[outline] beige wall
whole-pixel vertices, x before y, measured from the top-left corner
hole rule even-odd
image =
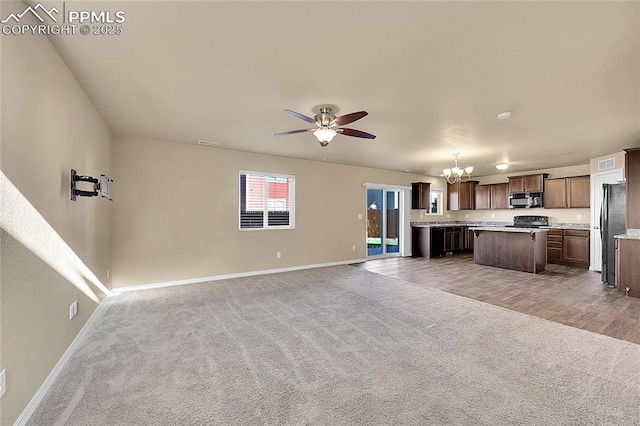
[[[607,171],[605,170],[598,170],[598,162],[602,160],[607,160],[614,157],[615,165],[612,169],[616,169],[620,168],[625,169],[625,151],[620,151],[615,153],[608,155],[591,159],[590,164],[590,173],[597,173]]]
[[[365,182],[407,186],[412,182],[436,179],[417,175],[255,154],[198,146],[129,138],[117,138],[114,145],[114,168],[119,183],[114,204],[113,267],[113,286],[117,287],[236,273],[359,259],[365,257],[366,213],[366,190],[361,184]],[[238,230],[239,170],[288,174],[295,175],[295,194],[296,226],[294,230],[262,230],[242,231]],[[276,251],[283,253],[281,259],[276,258]]]
[[[2,172],[13,185],[3,185],[2,193],[12,195],[10,188],[15,187],[103,283],[107,283],[106,270],[111,265],[111,204],[103,199],[81,199],[74,203],[69,200],[69,170],[74,167],[82,174],[97,175],[111,172],[111,138],[109,130],[45,36],[4,36],[0,37],[1,91],[0,162]],[[50,251],[49,241],[42,235],[28,235],[26,245],[3,228],[0,232],[0,370],[7,369],[7,391],[0,401],[0,423],[9,425],[15,421],[97,306],[94,302],[27,246],[34,245]],[[23,2],[1,2],[0,16],[24,10]],[[21,231],[29,230],[39,216],[19,215]],[[75,300],[79,301],[79,314],[69,321],[69,305]],[[5,197],[0,205],[5,215],[16,203],[9,205]],[[91,287],[98,299],[104,296],[96,288]]]

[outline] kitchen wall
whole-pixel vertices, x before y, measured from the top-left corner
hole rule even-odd
[[[132,138],[116,138],[114,146],[114,166],[118,184],[114,204],[113,263],[113,286],[118,287],[247,272],[361,259],[366,257],[366,189],[362,184],[366,182],[405,186],[417,181],[428,181],[442,184],[441,179],[411,174],[233,151],[202,146]],[[295,175],[295,230],[238,230],[239,174],[241,170]],[[281,258],[276,258],[276,251],[281,251]]]
[[[443,216],[420,216],[421,210],[412,210],[412,222],[432,222],[436,220],[455,221],[509,222],[513,222],[513,217],[517,215],[530,214],[534,215],[538,214],[548,216],[550,223],[579,223],[586,224],[590,223],[590,209],[586,208],[572,209],[529,209],[479,210],[445,211]],[[472,178],[482,184],[504,183],[508,182],[508,176],[513,176],[543,173],[548,173],[550,178],[557,178],[590,174],[590,164],[581,165],[513,173],[507,171],[494,175]]]
[[[106,284],[106,272],[111,263],[111,204],[104,199],[82,199],[74,203],[70,201],[69,176],[72,167],[85,174],[111,173],[111,136],[107,127],[85,94],[45,36],[3,36],[1,40],[0,61],[1,108],[0,141],[0,209],[0,346],[0,370],[7,369],[7,390],[0,400],[0,424],[7,425],[13,424],[95,309],[104,294],[86,279],[87,271],[80,268],[82,262]],[[24,3],[1,1],[0,16],[24,10]],[[69,304],[78,300],[78,316],[69,321]]]
[[[600,170],[598,170],[598,162],[604,160],[614,159],[613,167],[609,168],[611,169],[622,168],[624,172],[625,164],[625,151],[620,151],[615,153],[608,155],[591,159],[590,164],[590,173],[596,173],[603,172],[610,169]]]

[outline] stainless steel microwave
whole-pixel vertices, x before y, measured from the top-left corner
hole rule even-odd
[[[509,194],[509,208],[513,209],[518,208],[534,208],[543,207],[543,192],[533,192],[531,193],[527,193]]]

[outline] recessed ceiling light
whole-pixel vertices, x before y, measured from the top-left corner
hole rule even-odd
[[[406,169],[402,171],[406,172],[410,172],[412,171],[408,169]]]
[[[503,120],[508,119],[511,117],[512,113],[509,111],[504,111],[506,112],[502,112],[498,114],[497,113],[497,118]]]
[[[203,140],[199,140],[198,143],[199,144],[209,146],[218,146],[218,143],[214,142],[207,141]]]
[[[495,166],[497,170],[504,170],[508,168],[509,166],[509,164],[505,162],[501,163],[500,163]]]

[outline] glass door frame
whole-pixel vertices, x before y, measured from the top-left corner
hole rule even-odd
[[[382,198],[383,204],[380,208],[382,212],[381,217],[381,241],[382,253],[379,254],[369,255],[367,242],[368,232],[368,216],[367,219],[367,225],[365,229],[365,243],[367,259],[400,256],[411,256],[410,241],[410,215],[411,187],[370,183],[364,183],[365,190],[365,208],[368,212],[368,190],[383,190]],[[388,253],[386,246],[387,224],[387,192],[398,192],[399,209],[398,232],[398,237],[399,251],[396,253]]]

